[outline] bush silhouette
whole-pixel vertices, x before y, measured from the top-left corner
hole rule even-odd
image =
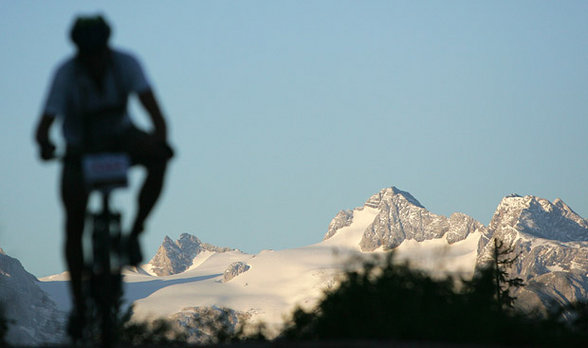
[[[126,346],[153,345],[180,346],[184,346],[186,342],[187,338],[186,334],[169,320],[163,319],[162,318],[150,321],[135,321],[131,320],[133,312],[133,306],[131,306],[121,315],[119,315],[119,321],[117,327],[117,336],[119,342]]]
[[[295,312],[291,323],[284,332],[284,336],[288,338],[321,339],[352,339],[367,338],[378,339],[387,338],[410,339],[418,338],[427,339],[437,339],[447,336],[445,322],[455,322],[463,305],[459,303],[461,298],[455,293],[452,279],[436,280],[425,273],[411,269],[408,264],[393,264],[391,254],[384,260],[374,259],[366,262],[360,270],[348,271],[337,289],[326,293],[323,299],[315,310],[307,312],[299,308]]]
[[[299,308],[295,310],[280,338],[290,340],[329,340],[368,339],[423,340],[441,342],[455,342],[541,345],[546,344],[572,344],[585,343],[585,332],[566,325],[558,319],[551,320],[525,316],[509,306],[515,300],[504,301],[504,292],[508,293],[509,287],[520,286],[519,282],[504,282],[500,293],[496,296],[496,269],[492,263],[485,268],[479,269],[472,280],[467,281],[448,278],[436,279],[421,271],[413,269],[406,263],[400,264],[393,262],[393,253],[383,257],[375,257],[365,262],[360,269],[347,271],[337,288],[326,292],[316,308],[309,311]],[[578,306],[576,319],[586,318],[586,307]]]
[[[8,329],[8,320],[5,318],[4,313],[4,308],[2,304],[0,304],[0,347],[7,347],[8,345],[5,339]]]

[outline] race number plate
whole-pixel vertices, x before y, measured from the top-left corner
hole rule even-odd
[[[128,183],[128,170],[130,166],[130,160],[127,154],[121,153],[99,153],[84,156],[83,161],[84,178],[87,186],[91,188],[109,188],[126,187]]]

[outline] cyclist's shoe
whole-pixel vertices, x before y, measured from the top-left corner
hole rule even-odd
[[[126,248],[128,260],[130,266],[138,266],[142,262],[143,258],[139,242],[137,235],[131,234],[128,239],[126,244]]]

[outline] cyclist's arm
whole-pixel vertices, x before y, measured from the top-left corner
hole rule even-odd
[[[45,144],[50,143],[49,135],[49,131],[56,117],[53,114],[43,113],[39,120],[36,128],[35,137],[37,144],[41,145]]]
[[[148,89],[138,94],[141,103],[148,113],[155,129],[155,136],[164,142],[168,141],[167,140],[167,126],[161,110],[152,90]]]
[[[55,120],[58,115],[63,115],[66,109],[68,91],[72,88],[71,84],[74,65],[69,61],[67,61],[59,66],[55,72],[51,81],[48,92],[41,116],[38,122],[35,134],[35,139],[38,144],[42,146],[51,143],[49,136],[50,129]]]

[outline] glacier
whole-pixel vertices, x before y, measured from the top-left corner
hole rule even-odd
[[[233,248],[217,247],[203,242],[193,235],[183,234],[175,241],[166,236],[155,256],[141,267],[124,270],[126,304],[134,304],[134,320],[148,320],[159,317],[186,321],[191,315],[219,308],[227,308],[250,323],[263,322],[277,335],[287,316],[297,306],[308,309],[317,304],[325,290],[335,288],[341,272],[349,268],[353,259],[394,251],[396,258],[438,276],[453,275],[467,279],[488,261],[493,238],[499,238],[521,255],[509,272],[524,279],[526,286],[516,293],[522,309],[545,308],[554,302],[562,304],[588,299],[588,221],[577,214],[559,198],[552,202],[539,197],[512,195],[503,198],[497,207],[489,225],[485,226],[468,215],[456,211],[448,217],[429,212],[412,194],[390,186],[371,196],[359,207],[340,211],[331,221],[322,240],[312,245],[282,250],[264,250],[256,254],[249,254]],[[67,273],[41,279],[39,285],[54,301],[59,311],[66,312],[69,308],[66,292]]]

